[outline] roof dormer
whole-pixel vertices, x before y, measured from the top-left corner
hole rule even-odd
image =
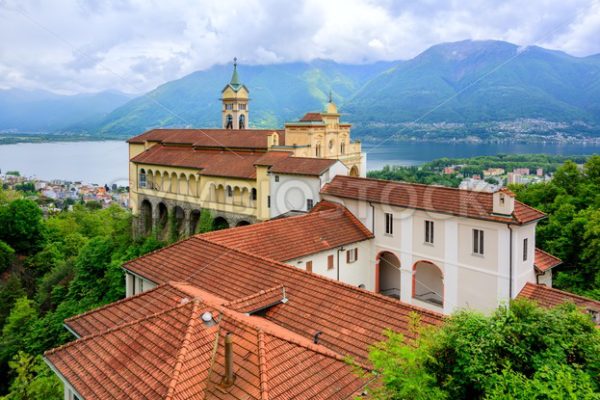
[[[515,200],[515,194],[507,188],[501,188],[501,189],[493,193],[493,213],[500,215],[505,215],[509,216],[513,214],[514,210]]]

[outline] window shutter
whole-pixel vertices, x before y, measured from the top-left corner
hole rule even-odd
[[[348,250],[346,253],[346,263],[350,263],[351,261],[351,251],[353,250]]]
[[[328,269],[333,269],[334,267],[334,257],[333,255],[329,255],[328,258]]]
[[[306,271],[311,272],[312,272],[312,261],[307,261],[306,264]]]

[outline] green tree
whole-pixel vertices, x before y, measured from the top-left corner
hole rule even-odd
[[[36,203],[27,199],[17,199],[4,206],[0,206],[0,224],[3,228],[0,232],[0,240],[4,240],[16,251],[20,253],[29,253],[36,249],[43,238],[43,234],[42,213]]]
[[[9,363],[12,373],[15,377],[9,388],[9,393],[5,396],[0,398],[0,400],[35,400],[39,399],[50,400],[59,400],[63,398],[62,383],[44,362],[40,356],[33,356],[23,352],[19,352]]]
[[[452,315],[442,328],[423,330],[419,338],[412,342],[406,343],[401,335],[389,332],[387,340],[372,347],[369,355],[376,372],[371,376],[378,381],[372,388],[377,399],[426,399],[430,398],[467,399],[523,399],[527,398],[542,399],[564,398],[569,399],[598,399],[600,366],[600,333],[588,316],[571,303],[549,310],[540,308],[531,302],[519,300],[512,302],[510,309],[501,306],[491,317],[469,311],[462,311]]]
[[[196,230],[198,231],[195,233],[205,233],[209,232],[213,230],[213,218],[211,212],[207,209],[202,209],[197,227]]]
[[[2,330],[2,336],[0,340],[0,361],[4,363],[11,359],[18,351],[27,349],[27,338],[37,318],[37,313],[33,306],[33,302],[26,297],[20,297],[16,302],[11,312],[7,318]]]
[[[12,265],[14,258],[15,251],[6,243],[0,239],[0,275],[4,272]]]
[[[5,321],[13,307],[17,299],[26,295],[25,291],[23,288],[20,280],[16,274],[10,274],[4,282],[0,281],[0,327],[4,326]]]

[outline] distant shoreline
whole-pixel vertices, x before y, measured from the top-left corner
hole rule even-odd
[[[357,139],[367,146],[372,145],[377,145],[383,143],[415,143],[490,144],[515,143],[524,144],[537,144],[544,143],[553,145],[568,144],[585,144],[596,145],[600,144],[600,137],[565,135],[543,136],[545,135],[522,135],[516,134],[510,137],[493,137],[483,138],[472,135],[463,137],[452,136],[446,137],[431,135],[427,137],[405,136],[403,135],[394,137],[394,133],[390,132],[389,136],[383,135],[379,136],[365,135],[358,136]],[[120,135],[105,135],[101,136],[72,134],[32,133],[4,133],[0,132],[0,145],[4,145],[24,143],[82,142],[121,141],[125,141],[133,135],[122,136]]]

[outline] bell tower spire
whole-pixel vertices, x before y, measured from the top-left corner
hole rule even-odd
[[[237,69],[237,57],[233,58],[233,72],[230,82],[226,85],[222,91],[222,127],[225,129],[246,129],[249,123],[248,114],[249,90],[241,83]]]

